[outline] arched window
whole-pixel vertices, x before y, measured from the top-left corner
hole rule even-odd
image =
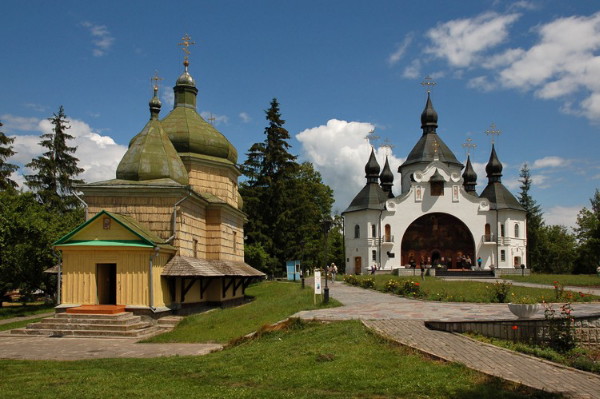
[[[491,227],[489,223],[486,223],[484,229],[484,241],[487,242],[491,242],[492,240]]]
[[[515,223],[514,230],[514,236],[517,238],[519,238],[519,224],[517,223]]]
[[[354,232],[354,238],[360,238],[360,227],[357,223],[357,225],[355,225]]]
[[[391,226],[388,224],[386,224],[385,227],[385,236],[384,241],[387,242],[392,242],[391,230]]]

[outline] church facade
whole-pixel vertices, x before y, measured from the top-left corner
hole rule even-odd
[[[187,307],[240,301],[244,296],[244,289],[253,281],[263,278],[264,274],[244,263],[243,225],[245,220],[237,180],[241,173],[237,167],[237,151],[225,136],[204,120],[196,111],[197,87],[188,70],[189,62],[185,56],[184,71],[174,85],[174,108],[163,120],[158,119],[161,106],[155,85],[154,96],[150,101],[150,119],[140,133],[131,139],[128,149],[117,168],[116,179],[80,185],[86,207],[86,222],[55,243],[55,249],[62,253],[60,301],[58,309],[89,305],[124,305],[127,310],[150,314],[164,314]]]
[[[394,176],[387,159],[382,170],[373,151],[365,167],[366,184],[343,213],[344,225],[346,273],[363,274],[374,268],[388,270],[406,267],[442,267],[450,269],[459,269],[471,266],[477,267],[480,259],[482,269],[507,268],[520,267],[526,260],[526,213],[517,200],[501,182],[502,167],[493,144],[486,170],[488,182],[481,194],[476,193],[477,176],[468,157],[464,166],[437,134],[438,117],[428,92],[427,103],[421,116],[422,134],[404,162],[398,169],[402,192],[395,196],[393,192]]]

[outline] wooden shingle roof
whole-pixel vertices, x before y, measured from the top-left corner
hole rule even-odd
[[[230,277],[234,276],[247,277],[255,277],[262,278],[266,275],[243,262],[224,260],[212,260],[202,259],[180,256],[174,256],[165,266],[162,276],[173,277]]]

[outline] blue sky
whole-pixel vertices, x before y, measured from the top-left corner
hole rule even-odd
[[[198,112],[215,117],[215,125],[238,148],[240,164],[252,143],[264,140],[264,111],[273,97],[277,97],[290,134],[293,153],[313,163],[336,193],[336,210],[342,211],[365,182],[364,169],[372,143],[382,164],[388,152],[393,170],[403,161],[421,135],[420,116],[427,96],[420,84],[428,74],[437,84],[432,91],[432,101],[439,115],[439,135],[462,162],[467,158],[462,144],[470,137],[477,146],[471,155],[478,174],[478,192],[487,184],[484,168],[490,154],[490,138],[484,133],[493,122],[503,132],[496,140],[497,153],[504,166],[503,182],[516,195],[520,165],[528,161],[534,180],[533,197],[542,205],[547,222],[573,225],[577,214],[600,185],[600,6],[597,1],[430,1],[426,3],[409,1],[100,1],[3,1],[0,29],[2,62],[0,81],[0,119],[5,133],[16,138],[14,163],[21,165],[39,154],[39,135],[50,127],[46,119],[63,104],[71,122],[85,181],[111,179],[130,139],[142,129],[149,117],[148,102],[152,94],[150,80],[156,69],[161,77],[162,118],[172,108],[172,86],[182,70],[183,53],[178,44],[187,32],[196,43],[191,49],[189,69],[198,86]],[[380,139],[369,143],[364,138],[372,128]]]

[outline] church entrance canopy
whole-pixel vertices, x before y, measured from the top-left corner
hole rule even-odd
[[[475,259],[475,246],[473,236],[467,226],[459,219],[451,215],[443,213],[430,213],[417,218],[407,229],[402,239],[401,250],[401,260],[403,265],[409,264],[412,258],[417,265],[442,264],[450,268],[458,268],[462,266],[460,260],[463,256]]]

